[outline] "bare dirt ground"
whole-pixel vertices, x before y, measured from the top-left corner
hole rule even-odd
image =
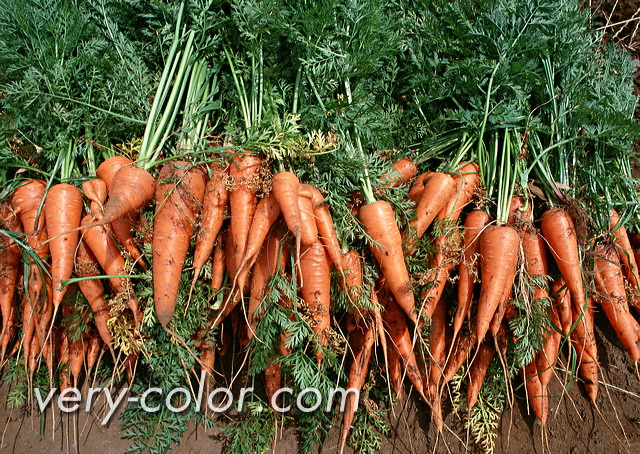
[[[596,323],[601,376],[597,407],[590,403],[580,383],[570,383],[560,365],[550,386],[551,408],[546,430],[528,412],[523,390],[517,388],[521,383],[514,381],[515,397],[513,406],[503,413],[496,439],[495,453],[586,453],[591,452],[614,453],[640,453],[640,380],[637,369],[628,357],[603,315],[598,313]],[[99,419],[100,408],[95,407],[93,413],[79,412],[70,416],[49,410],[42,416],[36,410],[30,414],[5,408],[8,387],[0,387],[0,453],[40,454],[44,452],[93,453],[123,453],[132,442],[121,438],[119,421],[115,415],[107,426],[101,426]],[[383,440],[382,452],[386,454],[423,453],[453,453],[478,451],[465,432],[459,417],[445,407],[445,433],[439,436],[431,423],[429,409],[413,395],[402,405],[396,406],[391,413],[392,436]],[[640,2],[636,0],[590,0],[585,4],[596,12],[609,37],[631,52],[639,64],[636,93],[640,95]],[[206,432],[202,427],[192,427],[184,436],[182,442],[174,451],[180,453],[224,453],[224,442],[216,428]],[[294,429],[277,434],[273,453],[297,453],[297,443]],[[339,428],[333,428],[318,453],[337,453]]]

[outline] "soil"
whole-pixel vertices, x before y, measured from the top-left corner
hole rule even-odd
[[[614,453],[640,453],[640,378],[636,366],[631,362],[604,316],[599,313],[596,318],[596,331],[601,370],[600,387],[596,405],[590,403],[580,383],[568,383],[567,374],[563,371],[564,357],[550,386],[551,408],[546,430],[529,414],[522,390],[516,389],[514,405],[501,416],[494,453],[584,453],[591,452]],[[8,410],[5,406],[8,388],[0,386],[0,453],[40,454],[44,452],[97,453],[124,452],[131,444],[131,440],[122,439],[117,415],[108,426],[101,426],[97,413],[78,412],[69,416],[47,410],[43,417],[35,412],[29,415],[17,410]],[[445,432],[439,436],[431,423],[428,407],[414,396],[409,396],[403,405],[396,406],[391,414],[392,436],[383,440],[382,453],[399,454],[419,452],[452,453],[478,450],[465,432],[459,417],[445,407]],[[594,19],[605,25],[608,37],[629,51],[638,63],[635,94],[640,94],[640,2],[636,0],[591,0],[585,4],[595,12]],[[201,427],[193,427],[184,436],[181,444],[174,451],[182,453],[223,453],[224,442],[216,428],[206,431]],[[290,429],[278,434],[273,451],[279,453],[297,453],[295,430]],[[332,430],[318,453],[337,453],[339,427]],[[522,384],[515,380],[514,388]]]

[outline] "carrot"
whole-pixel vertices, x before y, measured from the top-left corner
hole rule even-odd
[[[36,326],[37,314],[40,310],[39,306],[44,307],[43,294],[45,283],[43,278],[48,268],[46,258],[49,254],[49,248],[46,242],[47,238],[46,230],[44,226],[44,212],[39,209],[45,195],[46,183],[40,180],[30,180],[23,185],[17,188],[12,195],[11,202],[14,213],[18,215],[26,237],[28,246],[34,251],[41,260],[41,265],[46,269],[42,269],[35,261],[28,263],[28,274],[27,291],[23,298],[24,302],[22,316],[24,356],[25,360],[25,367],[27,367],[26,360],[31,357],[29,350],[33,344],[32,339]]]
[[[243,288],[247,277],[250,270],[258,256],[258,254],[271,228],[280,215],[281,211],[280,206],[272,192],[260,200],[258,204],[252,220],[247,240],[245,254],[241,262],[237,277],[237,283],[239,288]]]
[[[477,164],[472,162],[463,163],[459,171],[460,175],[455,175],[453,179],[455,183],[455,194],[449,198],[448,202],[444,206],[437,215],[438,218],[454,221],[458,219],[463,209],[471,200],[475,190],[480,184],[479,168]]]
[[[380,266],[388,286],[398,303],[412,322],[417,323],[417,316],[412,288],[402,249],[402,238],[396,222],[395,214],[390,204],[385,201],[377,201],[360,207],[359,218],[363,225],[365,232],[374,242],[369,247]]]
[[[234,258],[234,267],[228,267],[231,278],[235,280],[236,274],[240,267],[240,263],[244,257],[248,235],[257,204],[256,183],[262,163],[259,157],[249,152],[238,156],[232,160],[230,167],[230,175],[233,182],[233,188],[229,195],[230,219],[230,236],[228,240],[233,252],[232,254],[227,254],[228,258]]]
[[[108,276],[121,276],[127,274],[125,271],[125,261],[115,242],[111,237],[106,227],[102,226],[92,226],[93,217],[90,215],[86,215],[81,222],[81,226],[88,226],[83,236],[83,240],[86,245],[93,254],[96,260]],[[117,293],[126,296],[136,324],[140,322],[142,315],[138,306],[138,302],[131,283],[128,278],[116,277],[110,277],[109,281],[111,285]]]
[[[516,310],[511,303],[512,300],[513,290],[512,288],[507,288],[504,292],[497,308],[493,316],[489,327],[489,331],[495,337],[505,317],[509,314],[513,314]],[[510,277],[511,282],[515,278],[515,268],[512,273],[514,277]]]
[[[203,266],[210,256],[213,250],[215,241],[222,226],[226,207],[228,203],[229,194],[225,186],[226,182],[227,169],[219,165],[212,165],[211,168],[213,175],[208,181],[205,188],[200,225],[198,232],[197,240],[193,256],[193,263],[194,275],[191,287],[193,288]]]
[[[478,344],[483,340],[502,297],[507,290],[512,287],[517,263],[520,238],[516,230],[510,226],[502,225],[491,225],[486,228],[480,236],[481,272],[482,281],[480,296],[478,302],[477,318],[476,327]]]
[[[586,310],[582,310],[572,307],[573,324],[573,328],[571,332],[571,341],[577,356],[579,372],[584,383],[587,394],[592,402],[595,403],[598,391],[598,358],[593,325],[593,305],[590,297],[587,301]]]
[[[456,339],[452,347],[452,351],[449,355],[442,377],[442,384],[445,384],[449,382],[468,358],[471,350],[476,343],[476,334],[474,330],[469,333],[465,333],[458,337]]]
[[[410,159],[406,157],[400,159],[392,164],[392,169],[381,176],[380,180],[382,184],[382,187],[389,189],[397,187],[409,181],[418,173],[418,169],[415,163]]]
[[[204,195],[206,180],[205,174],[201,168],[193,167],[186,161],[173,161],[165,164],[160,171],[155,193],[156,209],[153,237],[153,268],[154,304],[157,317],[162,326],[166,328],[174,313],[182,271],[193,233],[196,219],[200,211]]]
[[[445,334],[446,328],[446,300],[440,299],[436,306],[431,322],[430,337],[429,336],[430,368],[429,379],[428,384],[437,390],[439,386],[445,366],[447,353],[446,348],[446,338]]]
[[[574,307],[579,308],[584,307],[585,299],[585,292],[583,281],[580,257],[576,233],[573,221],[566,210],[559,208],[554,208],[547,211],[541,216],[540,223],[542,234],[556,262],[565,282],[571,297]]]
[[[395,350],[397,356],[401,359],[404,366],[404,374],[406,374],[418,393],[426,400],[424,393],[425,388],[421,373],[415,355],[405,315],[400,306],[396,301],[391,294],[385,292],[378,296],[386,309],[382,314],[385,329],[389,336],[392,348],[389,350]]]
[[[456,189],[456,184],[453,178],[449,175],[439,172],[430,176],[425,183],[424,189],[416,208],[416,216],[414,220],[410,221],[408,229],[404,234],[405,238],[409,243],[406,250],[411,251],[415,246],[415,242],[421,237],[438,214],[453,197]]]
[[[321,243],[317,240],[312,246],[307,248],[302,254],[300,258],[300,264],[302,284],[300,290],[301,296],[307,307],[308,313],[313,321],[312,328],[318,337],[319,343],[315,356],[319,364],[324,358],[323,348],[327,348],[328,344],[328,330],[330,326],[330,303],[331,299],[330,294],[331,285],[330,276],[330,269],[326,254]]]
[[[90,373],[98,362],[104,344],[103,343],[100,333],[93,331],[87,345],[86,352],[86,356],[85,360],[86,364],[87,377],[89,377]]]
[[[631,297],[629,302],[636,310],[640,312],[640,280],[638,266],[626,229],[623,224],[616,227],[620,222],[619,216],[615,210],[611,210],[610,224],[608,228],[613,232],[616,246],[617,246],[619,258],[622,265],[622,273],[632,288]]]
[[[486,374],[496,352],[492,345],[485,341],[480,344],[474,358],[469,370],[467,394],[467,405],[469,409],[473,408],[476,403],[485,378]]]
[[[153,199],[155,185],[155,181],[152,175],[143,168],[131,165],[127,165],[120,168],[114,175],[110,185],[106,181],[108,188],[108,199],[103,211],[103,216],[90,226],[102,226],[110,224],[114,221],[122,218],[126,215],[130,215],[140,210]]]
[[[307,188],[311,195],[311,199],[313,203],[313,214],[315,219],[319,237],[327,252],[336,270],[342,275],[344,274],[342,259],[342,252],[336,232],[332,217],[327,204],[325,203],[324,198],[318,189],[313,186],[302,184],[301,188]]]
[[[291,172],[279,172],[274,177],[272,183],[273,187],[272,191],[276,200],[281,208],[282,214],[289,229],[293,234],[296,239],[298,252],[301,243],[302,227],[302,222],[300,208],[298,200],[298,195],[300,184],[297,176]],[[305,245],[310,247],[310,244]]]
[[[561,330],[564,336],[569,336],[572,324],[572,319],[570,295],[562,277],[560,276],[551,282],[550,291],[551,295],[554,299],[557,312],[559,317]]]
[[[298,201],[301,223],[301,233],[300,240],[303,247],[307,247],[318,240],[318,231],[314,214],[313,204],[310,197],[304,195],[300,190],[298,196]]]
[[[480,249],[480,243],[477,237],[490,221],[490,217],[485,211],[474,210],[467,215],[464,222],[465,233],[464,234],[464,242],[463,259],[459,266],[458,301],[453,327],[453,337],[456,337],[469,313],[473,299],[474,282],[477,278],[478,260]]]
[[[110,309],[106,299],[103,285],[100,279],[79,280],[78,286],[91,308],[96,328],[103,342],[110,348],[112,343],[112,336],[107,324],[110,317]],[[86,277],[99,276],[98,264],[93,256],[82,240],[78,246],[75,267],[76,276],[81,278]]]
[[[144,263],[142,254],[136,245],[132,232],[135,222],[130,216],[126,215],[123,218],[115,220],[111,223],[111,228],[118,241],[126,250],[134,261],[138,264],[145,270],[147,269],[146,264]],[[135,214],[133,216],[137,217],[139,215]]]
[[[399,354],[395,348],[389,348],[387,356],[387,362],[389,374],[389,378],[397,400],[400,403],[403,399],[403,391],[402,384],[403,372]],[[392,343],[390,337],[387,341]]]
[[[356,389],[360,392],[366,380],[374,343],[375,339],[375,334],[374,323],[372,319],[358,318],[355,329],[350,333],[349,340],[351,361],[347,377],[346,389]],[[351,392],[347,394],[344,408],[339,452],[343,452],[345,447],[348,435],[357,407],[357,396]]]
[[[350,302],[355,306],[362,294],[363,279],[361,258],[356,250],[351,250],[342,256],[342,268],[345,276],[343,282],[339,282],[341,289],[345,291]]]
[[[221,290],[224,279],[224,276],[226,268],[225,265],[224,244],[224,240],[221,235],[216,243],[213,257],[211,286],[214,291]]]
[[[82,187],[82,191],[85,197],[91,201],[91,214],[98,220],[102,215],[103,208],[107,197],[107,187],[105,182],[98,178],[96,178],[83,182]]]
[[[107,191],[108,192],[111,186],[114,177],[118,170],[126,166],[132,166],[133,162],[128,158],[120,155],[116,155],[109,158],[104,161],[100,164],[96,170],[97,177],[105,183]]]
[[[83,208],[82,194],[79,189],[74,186],[65,183],[52,186],[47,194],[44,209],[47,233],[51,239],[49,244],[51,259],[51,273],[53,288],[53,297],[54,313],[58,309],[68,288],[62,286],[62,281],[70,279],[73,271],[75,253],[78,243],[79,234],[76,228],[80,226]]]
[[[435,172],[425,172],[418,176],[410,188],[408,196],[408,200],[412,201],[417,204],[421,197],[425,187],[426,182],[428,179]]]
[[[638,337],[632,320],[633,316],[630,314],[621,269],[616,250],[600,245],[595,248],[595,274],[594,278],[597,290],[604,295],[598,299],[608,319],[626,350],[634,362],[640,360],[640,350],[637,345]]]
[[[550,318],[551,326],[545,337],[545,343],[543,349],[537,352],[536,357],[536,366],[542,388],[545,393],[553,375],[553,371],[558,358],[561,340],[561,333],[555,329],[560,329],[560,320],[556,308],[552,306],[550,310]]]
[[[247,335],[242,344],[246,345],[253,337],[261,316],[258,311],[267,291],[267,284],[270,276],[267,249],[266,244],[262,249],[255,264],[250,284],[250,293],[249,300],[246,312],[247,318]]]
[[[18,282],[21,256],[17,244],[8,236],[0,234],[0,312],[2,316],[2,327],[0,335],[0,364],[5,357],[9,342],[16,332],[17,310],[14,301],[15,292]],[[11,231],[20,232],[22,228],[9,203],[0,205],[0,228],[6,228]]]
[[[541,422],[544,427],[548,416],[548,397],[544,394],[537,371],[535,359],[523,368],[522,373],[529,404],[535,415]]]

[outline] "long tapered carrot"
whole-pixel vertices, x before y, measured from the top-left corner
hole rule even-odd
[[[20,263],[20,251],[16,243],[8,236],[0,234],[0,313],[2,317],[2,328],[0,332],[0,364],[5,357],[8,346],[17,329],[16,325],[17,319],[17,308],[14,301],[15,291],[18,283]],[[6,229],[15,232],[22,232],[22,227],[18,218],[11,207],[7,202],[0,205],[0,229]]]
[[[321,362],[324,358],[323,348],[328,347],[328,329],[330,326],[330,303],[331,299],[330,294],[331,285],[330,274],[330,268],[325,251],[318,239],[312,246],[307,248],[302,254],[300,258],[300,264],[302,284],[300,290],[300,294],[306,305],[313,321],[312,329],[317,336],[320,344],[317,348],[315,356],[317,361]]]
[[[217,291],[221,289],[223,284],[225,272],[226,270],[225,265],[224,244],[224,240],[221,235],[216,243],[213,256],[212,271],[211,286],[214,291]]]
[[[516,230],[508,225],[491,225],[486,228],[480,236],[481,272],[482,281],[480,296],[478,302],[477,318],[476,327],[478,344],[483,340],[496,310],[505,291],[513,285],[513,278],[518,259],[518,253],[520,238]]]
[[[553,298],[560,322],[560,327],[564,336],[569,336],[572,324],[571,299],[570,295],[562,277],[560,276],[553,280],[550,286],[550,294]]]
[[[211,165],[212,176],[207,182],[203,202],[200,224],[197,236],[197,240],[193,256],[193,263],[194,275],[192,283],[192,288],[197,280],[201,270],[213,251],[214,245],[223,223],[224,219],[225,210],[228,204],[229,194],[226,188],[228,167],[219,165]]]
[[[178,295],[178,291],[183,268],[195,226],[196,219],[201,209],[206,183],[205,174],[201,168],[193,167],[187,161],[172,161],[165,164],[159,174],[155,192],[156,210],[153,238],[153,275],[155,312],[161,325],[166,328],[173,316]]]
[[[366,234],[376,243],[370,245],[370,249],[381,268],[387,284],[398,303],[412,321],[417,324],[417,316],[412,286],[409,278],[402,247],[402,240],[393,209],[388,202],[380,200],[360,207],[359,219],[362,223]]]
[[[473,210],[465,217],[464,226],[465,231],[464,236],[464,241],[463,258],[459,266],[458,295],[458,304],[454,318],[453,331],[454,338],[456,337],[469,313],[473,299],[474,282],[478,276],[480,246],[480,242],[478,236],[484,227],[488,225],[490,221],[490,216],[485,211]]]
[[[78,281],[78,287],[88,302],[92,311],[95,325],[100,336],[105,344],[110,348],[112,344],[112,336],[107,323],[110,317],[110,308],[105,297],[105,291],[101,279],[88,279]],[[100,273],[97,262],[85,244],[81,241],[78,245],[75,266],[75,274],[80,278],[98,276]]]
[[[83,207],[82,194],[77,187],[65,183],[52,186],[47,193],[44,208],[47,232],[51,240],[49,244],[51,259],[51,274],[53,286],[53,297],[54,311],[58,309],[63,299],[67,289],[62,286],[62,281],[70,279],[73,271],[75,252],[78,243],[79,233],[76,228],[80,226]]]
[[[640,349],[638,345],[638,336],[629,309],[620,265],[617,252],[611,248],[600,245],[595,248],[595,273],[594,278],[597,290],[603,294],[598,299],[609,321],[630,357],[635,361],[640,360]]]
[[[305,189],[311,194],[311,198],[313,205],[313,212],[318,232],[318,236],[325,248],[329,256],[334,267],[342,275],[344,271],[342,264],[342,252],[333,221],[328,205],[325,203],[324,198],[318,189],[311,185],[302,184],[300,189]]]
[[[543,426],[546,425],[546,421],[548,416],[548,396],[545,395],[541,384],[536,366],[535,358],[523,368],[522,373],[529,404],[535,415],[541,422]]]
[[[300,184],[298,177],[293,172],[278,172],[274,177],[272,183],[274,196],[281,208],[282,214],[289,229],[293,234],[298,244],[301,242],[302,228],[302,223],[300,209],[298,201],[298,195]],[[310,244],[305,245],[310,247]]]
[[[82,237],[82,239],[93,255],[100,266],[108,276],[121,276],[127,274],[125,268],[125,261],[118,247],[105,226],[91,226],[93,219],[92,215],[86,215],[81,222],[81,226],[89,226]],[[116,277],[110,277],[109,281],[116,293],[124,295],[127,299],[136,323],[140,322],[142,314],[139,309],[138,300],[133,290],[133,286],[128,278]]]
[[[540,220],[540,225],[542,233],[561,273],[569,291],[574,307],[579,308],[583,307],[585,303],[585,294],[578,243],[575,227],[572,219],[567,211],[561,208],[553,208],[544,212]]]
[[[593,304],[590,297],[586,303],[586,310],[578,309],[572,306],[572,311],[573,323],[570,337],[577,357],[579,373],[584,383],[586,392],[591,401],[595,403],[598,392],[598,378],[599,372],[597,348],[594,335],[593,316]]]
[[[419,366],[416,359],[405,314],[392,295],[384,292],[379,295],[380,301],[383,305],[385,309],[382,314],[385,330],[388,333],[390,341],[390,346],[389,350],[395,350],[398,357],[402,360],[403,368],[403,372],[409,379],[418,393],[426,399],[424,394],[425,386]]]
[[[447,353],[446,344],[446,300],[440,299],[436,306],[432,316],[429,343],[429,355],[430,363],[429,384],[438,390],[440,383],[446,363],[446,357]]]
[[[236,274],[240,268],[240,264],[245,254],[246,244],[252,220],[258,203],[256,186],[262,164],[262,160],[256,155],[250,152],[246,152],[233,158],[231,162],[229,171],[233,186],[229,195],[230,221],[230,234],[227,240],[233,253],[226,255],[234,260],[234,267],[228,267],[231,278],[235,280]]]
[[[375,332],[374,323],[372,319],[359,318],[355,329],[350,333],[349,340],[351,362],[347,376],[347,383],[345,389],[353,389],[361,390],[366,380],[370,361],[375,340]],[[343,452],[356,409],[358,396],[351,392],[347,395],[343,415],[342,428],[340,440],[339,452]]]
[[[620,224],[620,218],[615,210],[611,210],[610,223],[609,228],[613,233],[619,256],[622,267],[622,273],[632,288],[630,295],[629,303],[640,313],[640,274],[634,252],[627,232],[625,226]]]
[[[496,352],[493,346],[489,343],[485,341],[480,344],[474,358],[469,370],[467,393],[467,407],[470,409],[474,407],[476,403],[485,378],[486,374]]]
[[[550,321],[552,325],[545,337],[544,347],[536,353],[536,367],[538,372],[541,385],[546,394],[547,388],[551,380],[555,366],[557,361],[562,338],[561,333],[557,330],[560,326],[560,319],[558,314],[556,308],[552,306],[549,312],[550,317]]]

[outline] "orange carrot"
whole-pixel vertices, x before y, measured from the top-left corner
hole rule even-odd
[[[192,288],[197,280],[201,270],[213,251],[214,244],[222,226],[226,207],[228,203],[229,194],[225,186],[227,174],[227,168],[219,165],[211,165],[211,169],[213,173],[212,177],[207,182],[204,195],[200,225],[193,257],[193,263],[194,275],[192,284]]]
[[[398,228],[394,211],[390,204],[384,201],[377,201],[372,203],[362,206],[359,212],[359,219],[362,223],[366,233],[374,242],[370,248],[376,260],[380,265],[388,286],[398,303],[412,321],[417,324],[417,316],[412,288],[405,262],[402,246],[402,238]]]
[[[103,348],[103,344],[102,339],[99,333],[93,331],[87,345],[86,352],[86,357],[85,359],[86,365],[87,376],[88,378],[91,372],[98,362],[101,353]]]
[[[105,183],[107,191],[108,192],[111,186],[114,177],[118,170],[123,167],[128,166],[132,166],[132,160],[123,156],[117,155],[107,159],[100,164],[96,170],[97,177]]]
[[[397,187],[409,181],[418,173],[418,169],[415,163],[410,159],[406,157],[400,159],[392,164],[392,170],[389,171],[382,175],[380,180],[383,187],[388,189]]]
[[[560,320],[556,308],[552,306],[550,310],[550,318],[551,326],[545,337],[545,345],[536,355],[536,366],[539,376],[539,378],[544,394],[547,394],[547,388],[551,380],[558,356],[561,342],[561,333],[554,328],[560,327]]]
[[[225,265],[224,244],[224,240],[221,235],[216,243],[213,257],[211,286],[214,291],[221,290],[224,279],[224,276],[226,268]]]
[[[424,191],[425,185],[428,179],[434,172],[425,172],[418,176],[410,188],[408,196],[408,200],[412,201],[417,204],[419,201]]]
[[[0,335],[0,364],[5,357],[9,342],[17,330],[16,326],[17,318],[17,309],[14,302],[15,291],[17,287],[20,265],[20,251],[16,243],[8,236],[0,234],[0,312],[2,316],[2,327]],[[17,217],[8,203],[0,205],[0,228],[16,232],[20,232],[22,228]]]
[[[463,259],[459,266],[458,299],[458,305],[454,319],[453,332],[454,339],[456,337],[469,313],[473,299],[473,291],[475,278],[477,278],[480,247],[480,242],[478,236],[482,230],[490,221],[490,217],[485,211],[474,210],[467,215],[464,222],[465,233],[464,234],[464,246]]]
[[[430,371],[428,384],[438,390],[446,363],[447,350],[446,352],[446,338],[445,334],[446,326],[446,301],[442,298],[437,304],[431,320],[431,327],[429,340],[430,364]]]
[[[253,272],[250,284],[250,293],[249,300],[246,312],[247,320],[247,333],[246,337],[241,343],[245,346],[253,337],[264,308],[258,314],[258,311],[267,291],[267,284],[270,276],[267,249],[267,246],[265,245],[258,256]]]
[[[385,308],[385,310],[382,314],[385,329],[389,336],[391,342],[391,346],[390,350],[395,350],[397,356],[401,359],[404,366],[404,372],[420,395],[426,400],[424,393],[425,385],[415,355],[405,315],[399,305],[390,293],[378,294],[381,301]]]
[[[103,285],[100,279],[79,280],[78,286],[91,307],[96,328],[101,338],[108,347],[111,348],[112,336],[107,324],[110,317],[110,309],[106,299]],[[78,246],[75,267],[76,274],[78,278],[97,276],[100,274],[96,260],[86,246],[82,240]]]
[[[311,198],[302,194],[303,190],[300,190],[298,196],[298,202],[301,222],[300,226],[301,234],[300,238],[302,246],[306,247],[314,243],[318,240],[318,231],[314,214],[313,204]]]
[[[185,161],[172,161],[165,164],[160,171],[155,193],[156,209],[153,238],[153,268],[154,304],[157,317],[162,326],[166,328],[174,313],[184,263],[191,241],[196,219],[201,209],[206,183],[206,178],[202,168],[192,167]]]
[[[233,267],[227,267],[231,278],[235,280],[241,262],[244,257],[248,235],[257,204],[256,181],[259,176],[262,160],[254,154],[248,152],[233,158],[230,167],[230,176],[233,182],[233,188],[229,195],[230,219],[230,234],[228,240],[233,253],[227,254],[227,258],[233,258],[234,262]]]
[[[127,274],[125,271],[125,261],[115,242],[111,237],[106,227],[102,226],[90,226],[94,218],[90,215],[86,215],[81,222],[81,226],[89,226],[83,236],[83,240],[86,245],[93,254],[96,260],[108,276],[121,276]],[[131,283],[128,278],[114,277],[110,277],[109,281],[116,293],[125,295],[128,299],[129,306],[134,316],[134,322],[139,323],[142,315],[138,306],[138,302]]]
[[[342,252],[333,221],[332,217],[327,204],[325,203],[324,198],[318,189],[311,185],[301,184],[301,190],[306,190],[310,193],[313,206],[313,215],[314,215],[319,237],[327,252],[336,270],[342,275],[344,271],[342,267]]]
[[[298,199],[298,195],[300,184],[297,176],[291,172],[279,172],[274,177],[272,183],[273,187],[272,191],[276,200],[280,205],[284,219],[289,229],[293,234],[296,239],[297,245],[301,244],[302,224],[300,209]],[[296,250],[300,251],[298,245]],[[305,245],[310,247],[310,244]]]
[[[486,374],[496,352],[492,345],[485,341],[480,344],[472,362],[469,372],[467,394],[467,405],[469,409],[473,408],[476,403],[485,378]]]
[[[361,259],[358,253],[354,250],[351,250],[342,256],[342,268],[345,276],[344,281],[339,283],[342,290],[346,292],[350,302],[355,305],[362,294],[363,279]]]
[[[312,328],[318,337],[319,345],[316,350],[316,358],[319,364],[323,359],[324,355],[322,348],[328,347],[328,330],[330,326],[330,289],[331,285],[330,278],[330,269],[326,254],[321,243],[317,240],[314,244],[303,252],[300,258],[300,264],[302,284],[300,290],[301,296],[307,307],[314,324]]]
[[[455,194],[451,196],[446,205],[440,211],[437,215],[438,218],[454,221],[458,219],[463,209],[471,200],[475,190],[480,184],[479,168],[477,164],[472,162],[463,163],[459,171],[460,175],[455,175],[453,179],[455,183]]]
[[[555,307],[559,316],[560,324],[559,326],[564,336],[569,336],[572,324],[572,319],[570,295],[562,277],[560,276],[551,283],[550,290],[551,295],[554,299],[555,303]]]
[[[634,252],[631,246],[630,240],[624,225],[620,225],[616,228],[620,220],[619,216],[615,210],[611,210],[610,224],[609,227],[613,233],[619,256],[622,267],[622,273],[632,288],[629,303],[640,313],[640,276]]]
[[[58,346],[58,353],[60,366],[59,370],[60,378],[60,384],[59,388],[61,392],[72,386],[70,375],[70,369],[69,367],[70,357],[69,340],[67,334],[64,330],[61,330],[60,339]]]
[[[573,221],[566,210],[559,208],[554,208],[543,213],[540,222],[542,233],[562,275],[572,299],[573,307],[580,308],[584,307],[585,299],[585,295],[579,251],[576,233]]]
[[[513,278],[518,259],[518,253],[520,238],[516,230],[510,226],[502,225],[491,225],[486,228],[480,236],[481,271],[482,281],[480,296],[478,302],[476,330],[478,344],[483,340],[498,306],[503,295],[513,284]]]
[[[53,299],[54,311],[57,311],[68,288],[62,286],[62,281],[70,279],[73,271],[75,253],[78,243],[79,234],[76,228],[80,226],[83,207],[82,195],[79,189],[69,184],[58,184],[51,187],[47,194],[44,209],[47,233],[51,239],[49,245],[51,257],[51,273],[53,288]]]
[[[595,403],[598,391],[598,357],[594,333],[593,318],[593,305],[590,297],[587,301],[586,310],[580,310],[572,306],[573,325],[573,329],[571,333],[571,341],[577,356],[579,371],[581,377],[584,383],[587,394],[592,402]]]
[[[471,350],[476,343],[476,335],[475,331],[471,331],[471,333],[464,333],[457,337],[453,345],[446,364],[445,367],[442,378],[442,385],[443,385],[449,382],[468,358]]]
[[[135,221],[130,215],[126,215],[122,218],[116,220],[111,223],[111,228],[119,243],[124,247],[136,264],[139,264],[145,271],[147,268],[145,263],[144,263],[142,254],[136,245],[132,231],[134,228]],[[138,214],[132,214],[133,217],[138,217]]]
[[[598,299],[608,319],[626,350],[634,362],[640,360],[640,350],[637,345],[638,337],[632,320],[633,316],[630,314],[621,269],[616,250],[600,245],[595,248],[595,274],[594,278],[597,290],[604,295]]]
[[[522,369],[524,383],[528,398],[529,404],[535,415],[541,422],[544,427],[548,416],[548,397],[544,394],[537,371],[535,359],[528,364]]]
[[[387,358],[389,374],[389,379],[393,388],[397,401],[400,402],[403,400],[403,390],[402,383],[403,373],[402,364],[400,360],[399,354],[395,348],[390,348],[388,351]],[[387,341],[392,343],[390,337]]]
[[[345,389],[355,389],[360,392],[366,380],[375,337],[374,323],[372,319],[359,318],[355,328],[350,334],[349,339],[351,363],[350,364],[347,383]],[[344,409],[339,451],[343,452],[357,406],[357,397],[354,393],[349,392],[346,397]]]
[[[105,182],[98,178],[85,181],[82,185],[82,191],[85,197],[91,201],[91,213],[96,219],[100,219],[107,196],[107,187]]]
[[[421,237],[438,214],[453,197],[456,189],[456,184],[453,178],[449,175],[439,172],[430,176],[425,183],[424,189],[416,208],[416,218],[410,222],[408,229],[404,234],[405,238],[409,243],[408,250],[411,251],[415,246],[415,242]]]

